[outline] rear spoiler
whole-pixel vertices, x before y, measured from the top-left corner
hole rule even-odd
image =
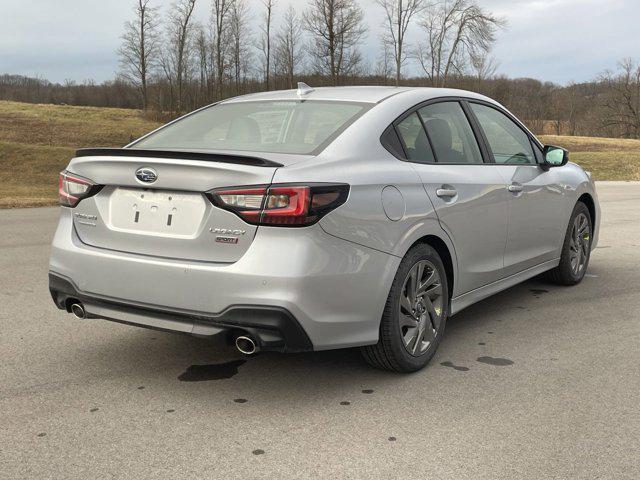
[[[129,148],[84,148],[76,151],[75,157],[106,156],[135,157],[156,158],[182,159],[246,165],[264,167],[282,167],[283,164],[257,157],[188,151],[174,150],[149,150]]]

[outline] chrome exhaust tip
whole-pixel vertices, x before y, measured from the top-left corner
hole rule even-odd
[[[243,354],[248,355],[252,355],[258,352],[258,347],[253,339],[247,336],[240,335],[236,338],[235,343],[237,350]]]
[[[84,308],[82,304],[80,303],[75,303],[71,305],[70,309],[72,314],[77,318],[81,319],[85,319],[86,317],[86,313]]]

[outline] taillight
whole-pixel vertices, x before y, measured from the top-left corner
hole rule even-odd
[[[95,184],[89,180],[75,175],[65,171],[60,173],[59,180],[59,197],[60,205],[74,208],[83,198],[86,198],[96,194],[100,190],[101,186]]]
[[[233,212],[250,224],[292,227],[307,226],[316,222],[326,214],[344,203],[347,199],[349,191],[349,186],[345,184],[308,184],[306,185],[281,185],[225,188],[213,190],[207,194],[214,205]]]

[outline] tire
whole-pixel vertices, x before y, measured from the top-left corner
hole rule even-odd
[[[560,262],[558,266],[548,272],[546,277],[553,282],[561,285],[570,286],[575,285],[581,282],[587,270],[590,258],[591,250],[591,237],[593,229],[591,216],[589,210],[585,204],[581,202],[577,202],[571,215],[563,243]],[[586,229],[582,235],[580,232],[580,225],[584,225]],[[576,265],[576,254],[578,258]],[[576,237],[576,228],[578,234]]]
[[[403,373],[415,372],[426,366],[433,356],[443,336],[449,309],[449,296],[446,272],[439,256],[433,248],[424,244],[413,247],[403,258],[396,274],[386,302],[380,325],[379,342],[374,345],[361,347],[362,355],[368,363],[377,368]],[[409,305],[416,306],[409,311]]]

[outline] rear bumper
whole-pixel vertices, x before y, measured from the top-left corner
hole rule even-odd
[[[154,306],[135,304],[117,299],[88,294],[79,290],[71,280],[54,273],[49,273],[49,289],[54,302],[60,310],[68,310],[71,302],[82,302],[88,318],[100,318],[126,324],[158,330],[184,333],[204,337],[215,336],[222,333],[247,332],[257,340],[261,350],[289,352],[313,351],[313,346],[308,336],[290,312],[281,308],[261,306],[231,306],[221,313],[216,315],[196,312],[167,309],[159,309]]]
[[[62,208],[60,222],[52,244],[49,269],[54,278],[66,279],[73,289],[52,283],[52,290],[69,296],[77,293],[87,299],[89,312],[98,317],[138,325],[199,335],[216,328],[237,328],[239,323],[272,331],[280,329],[285,350],[320,350],[372,344],[378,341],[379,324],[392,281],[401,259],[397,257],[328,235],[317,225],[301,229],[260,228],[250,246],[241,259],[234,263],[192,262],[131,254],[84,245],[74,230],[71,209]],[[284,324],[292,323],[282,318],[290,318],[298,325],[311,344],[298,340],[289,341],[289,335],[282,332]]]

